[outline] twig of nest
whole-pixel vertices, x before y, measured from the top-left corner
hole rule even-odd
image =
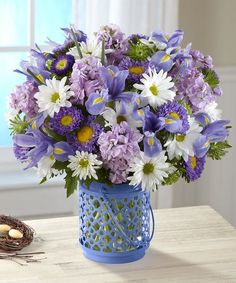
[[[9,216],[1,215],[0,216],[0,250],[9,251],[18,251],[29,245],[33,241],[34,235],[34,230],[30,227],[24,223],[17,219]]]
[[[37,252],[19,253],[15,252],[7,253],[1,253],[0,251],[0,259],[10,260],[13,261],[22,266],[28,264],[28,263],[37,262],[42,262],[40,261],[47,258],[34,258],[35,255],[39,255],[46,254],[43,252]]]

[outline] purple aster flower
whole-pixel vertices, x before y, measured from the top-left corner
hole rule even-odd
[[[201,175],[204,169],[205,160],[205,156],[201,158],[200,158],[193,156],[192,158],[190,155],[187,162],[184,162],[184,167],[186,171],[186,178],[188,182],[197,180]]]
[[[99,68],[102,66],[100,61],[96,58],[91,56],[77,60],[75,64],[73,65],[73,69],[70,80],[71,84],[71,90],[74,91],[75,97],[73,98],[75,103],[82,104],[84,103],[84,98],[90,94],[99,91],[103,88],[103,84],[99,74]]]
[[[51,119],[51,123],[50,123],[55,132],[61,135],[72,132],[74,130],[79,127],[80,124],[83,119],[83,116],[81,110],[80,110],[75,107],[62,107],[59,112],[55,114],[53,118]]]
[[[168,102],[159,107],[158,114],[157,114],[159,118],[165,118],[165,127],[169,132],[182,134],[189,130],[190,125],[189,125],[187,112],[185,108],[176,102]],[[181,121],[181,125],[177,122]],[[173,127],[172,124],[172,119],[173,121]]]
[[[148,68],[149,61],[136,61],[128,57],[124,57],[118,66],[119,69],[122,70],[128,70],[129,74],[127,78],[129,80],[130,80],[134,82],[139,82],[142,77],[143,74]]]
[[[74,133],[67,134],[67,140],[69,144],[70,144],[74,151],[79,150],[79,151],[96,152],[97,146],[97,142],[98,138],[102,131],[102,128],[100,124],[92,122],[94,121],[94,117],[90,116],[88,118],[84,118],[84,119]]]
[[[49,40],[49,44],[53,46],[52,52],[56,55],[64,54],[68,52],[70,48],[72,48],[74,45],[74,41],[72,39],[68,39],[68,38],[61,44],[59,44],[51,40]]]
[[[75,61],[73,56],[71,55],[61,54],[63,55],[59,55],[55,60],[53,60],[51,67],[51,72],[59,76],[64,76],[68,74],[68,73],[72,71],[72,68]]]
[[[27,119],[29,119],[33,117],[37,114],[38,110],[36,99],[35,100],[34,95],[37,91],[38,93],[38,88],[35,83],[34,83],[30,81],[26,81],[21,85],[16,86],[15,90],[11,93],[9,101],[9,105],[11,108],[22,112],[25,113]]]
[[[16,158],[22,162],[26,162],[28,159],[28,155],[27,157],[28,152],[33,148],[27,147],[23,147],[18,145],[14,143],[13,148],[14,154]]]
[[[117,65],[120,62],[124,55],[127,50],[128,41],[127,40],[124,33],[122,33],[119,27],[113,24],[108,24],[110,25],[102,26],[100,29],[96,34],[98,41],[100,41],[104,40],[108,63],[109,65],[113,64]]]
[[[99,136],[98,142],[101,154],[102,159],[104,163],[108,168],[111,172],[111,176],[116,176],[111,179],[117,183],[121,183],[127,181],[127,175],[124,177],[124,173],[128,167],[131,160],[141,151],[138,144],[142,139],[142,135],[138,132],[131,129],[127,122],[122,122],[110,131],[101,133],[100,138]],[[115,164],[120,164],[121,166],[120,168]]]

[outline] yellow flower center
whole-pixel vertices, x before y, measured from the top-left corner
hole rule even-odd
[[[141,66],[133,66],[129,68],[129,73],[136,75],[138,75],[144,73],[144,68]]]
[[[53,151],[53,153],[58,154],[60,154],[58,155],[65,153],[63,152],[65,151],[60,148],[54,148]]]
[[[61,60],[57,62],[56,67],[56,69],[60,70],[64,70],[66,68],[67,64],[67,60],[65,59],[61,59]]]
[[[92,128],[88,126],[85,126],[81,128],[77,133],[77,140],[81,143],[83,144],[87,142],[92,139],[93,133],[93,128]]]
[[[181,142],[183,142],[185,138],[185,135],[177,135],[176,137],[176,141]]]
[[[191,157],[191,168],[194,169],[195,169],[195,168],[197,164],[197,162],[196,157],[192,156],[194,157]]]
[[[119,124],[124,121],[127,121],[125,117],[121,115],[119,116],[117,116],[117,124]]]
[[[153,145],[154,141],[153,137],[149,137],[148,139],[148,143],[151,147]]]
[[[44,83],[44,80],[41,74],[37,74],[36,76],[38,79],[39,80],[43,83]]]
[[[54,92],[51,96],[51,102],[56,103],[56,102],[60,97],[59,93],[58,92]]]
[[[154,96],[157,96],[159,91],[158,92],[158,87],[156,85],[152,85],[149,89]]]
[[[97,97],[99,98],[94,99],[93,104],[97,104],[103,101],[103,98],[101,97]]]
[[[180,119],[180,115],[179,117],[178,113],[174,112],[170,112],[172,113],[169,113],[169,116],[173,117],[175,119],[179,120]]]
[[[165,62],[169,60],[170,59],[170,55],[167,54],[163,56],[161,60],[161,62]]]
[[[89,161],[86,159],[82,159],[79,161],[79,165],[83,168],[87,168],[89,164]]]
[[[69,126],[73,121],[73,119],[70,115],[66,115],[62,117],[60,122],[62,122],[60,123],[64,126]]]
[[[143,168],[143,170],[144,174],[148,175],[152,173],[154,170],[154,165],[151,163],[146,163]]]

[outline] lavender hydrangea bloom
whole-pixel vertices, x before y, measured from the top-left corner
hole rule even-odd
[[[201,157],[202,158],[198,158],[194,156],[189,158],[187,162],[184,162],[184,167],[186,171],[186,177],[187,181],[194,181],[198,179],[201,175],[204,169],[205,160],[205,156]]]
[[[11,93],[9,101],[9,105],[11,108],[22,112],[25,113],[27,119],[33,118],[37,113],[38,112],[38,108],[36,100],[33,95],[37,92],[38,92],[38,88],[34,83],[30,81],[26,81],[21,85],[16,86],[15,90]]]
[[[121,183],[127,181],[127,175],[124,176],[124,173],[128,167],[131,160],[141,151],[138,144],[141,140],[142,136],[140,133],[133,130],[130,127],[126,122],[122,122],[110,131],[102,133],[99,138],[98,141],[102,159],[103,161],[110,170],[111,174],[110,178],[115,184]],[[115,164],[123,165],[120,167],[116,166],[114,167]]]
[[[71,89],[74,93],[75,94],[73,99],[75,103],[82,104],[84,103],[84,98],[90,94],[100,90],[103,88],[103,84],[99,74],[99,68],[102,66],[100,61],[96,58],[91,56],[77,60],[73,67],[73,69],[70,80],[71,84]]]

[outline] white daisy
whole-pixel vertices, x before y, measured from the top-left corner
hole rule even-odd
[[[211,103],[207,105],[204,109],[204,113],[205,111],[210,117],[212,121],[213,122],[217,120],[220,120],[222,115],[222,110],[218,109],[218,104],[215,102],[211,102]]]
[[[174,91],[170,90],[174,85],[174,83],[170,81],[173,79],[171,77],[167,77],[167,73],[162,70],[158,73],[150,68],[149,69],[148,74],[143,74],[144,79],[143,77],[140,81],[143,83],[141,84],[134,84],[135,89],[142,90],[141,95],[146,101],[146,103],[149,103],[153,108],[157,108],[157,106],[161,106],[162,105],[168,101],[172,101],[176,95]]]
[[[53,77],[53,79],[47,80],[46,81],[46,85],[40,85],[39,88],[39,92],[38,92],[33,96],[37,99],[37,103],[39,107],[39,112],[43,112],[45,111],[50,117],[54,117],[54,113],[58,113],[61,107],[70,107],[72,103],[68,101],[70,97],[71,97],[75,94],[70,90],[70,85],[65,85],[67,78],[65,77],[60,81]]]
[[[84,180],[87,178],[92,178],[92,177],[97,180],[98,178],[95,170],[100,168],[103,162],[97,159],[97,155],[90,153],[82,151],[83,152],[76,151],[76,155],[74,156],[69,156],[69,160],[70,164],[68,166],[73,172],[72,177],[77,176],[80,180]]]
[[[56,169],[51,167],[53,166],[55,162],[55,158],[52,156],[45,156],[41,158],[37,165],[37,175],[38,175],[40,179],[45,178],[48,180],[52,175],[52,174],[56,175],[60,172]]]
[[[197,139],[201,136],[200,132],[202,131],[202,127],[193,119],[195,118],[189,118],[190,128],[186,133],[182,135],[178,134],[168,139],[164,146],[167,147],[167,150],[169,158],[171,161],[174,157],[178,157],[182,156],[185,161],[187,162],[189,156],[194,156],[194,150],[193,145]]]
[[[135,119],[131,116],[133,113],[133,108],[134,106],[130,103],[129,103],[124,111],[123,106],[121,102],[116,102],[115,109],[115,110],[107,106],[102,114],[106,122],[105,123],[106,128],[108,126],[114,127],[123,121],[126,121],[132,129],[135,129],[142,126],[143,123],[142,120]]]
[[[91,39],[93,40],[87,40],[85,44],[85,42],[81,42],[80,45],[80,49],[83,57],[85,57],[92,56],[100,59],[101,58],[102,48],[102,42],[99,42],[95,39]],[[74,47],[69,50],[68,54],[71,54],[76,59],[80,59],[80,57],[78,53],[77,47]]]
[[[130,180],[130,185],[136,186],[141,184],[141,188],[144,190],[156,190],[159,184],[160,185],[166,176],[168,178],[168,174],[173,172],[175,167],[171,166],[168,162],[166,162],[167,158],[165,155],[165,151],[163,151],[156,157],[151,158],[146,156],[142,151],[139,156],[134,158],[134,159],[128,170],[128,172],[134,173],[133,174],[133,175],[127,178]]]

